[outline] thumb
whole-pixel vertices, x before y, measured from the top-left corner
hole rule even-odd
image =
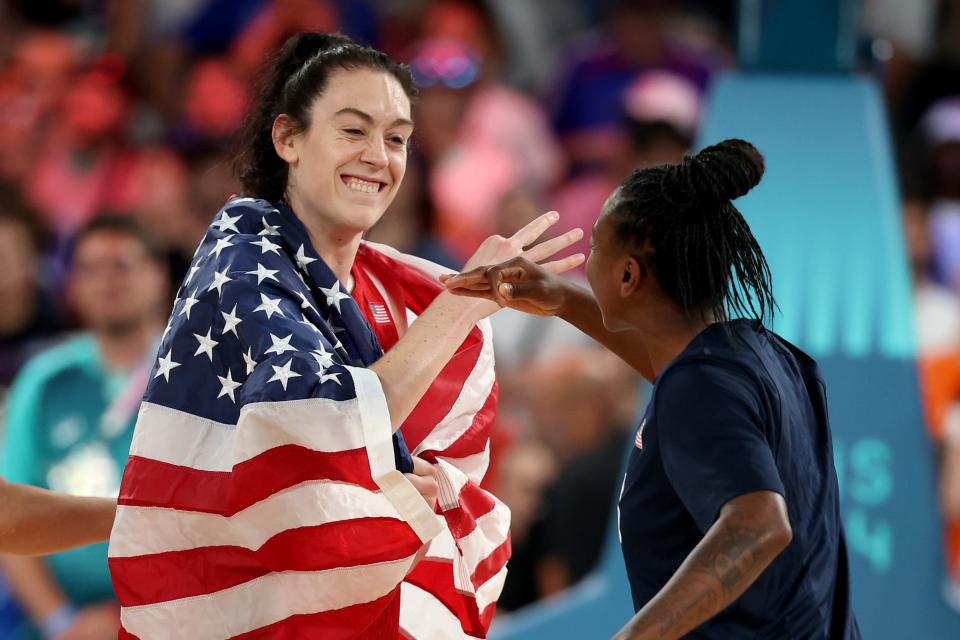
[[[519,281],[517,282],[503,282],[499,284],[498,289],[499,294],[505,299],[509,300],[520,299],[537,299],[542,289],[539,282],[535,281]]]

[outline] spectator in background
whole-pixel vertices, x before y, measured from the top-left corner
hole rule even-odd
[[[106,56],[77,78],[69,88],[59,109],[56,124],[48,133],[26,186],[31,203],[40,211],[47,225],[58,239],[68,239],[99,210],[127,210],[133,205],[135,193],[131,187],[138,160],[138,154],[124,138],[124,128],[129,112],[129,100],[121,83],[124,64],[119,58]]]
[[[542,510],[538,510],[539,521],[530,526],[530,549],[524,550],[533,558],[524,558],[524,565],[532,569],[536,592],[528,595],[527,602],[561,591],[582,579],[595,567],[604,546],[622,466],[624,441],[637,406],[639,381],[622,362],[598,346],[561,346],[537,356],[517,379],[523,380],[523,388],[517,390],[529,412],[528,417],[534,441],[545,444],[550,457],[561,469],[555,481],[539,499],[527,498],[526,503],[542,503]],[[531,579],[512,565],[506,582],[529,583]],[[512,585],[509,592],[516,598],[517,606],[526,603]],[[504,465],[504,474],[523,473],[525,468],[509,469],[510,465]],[[548,464],[540,463],[537,468],[550,469]],[[538,478],[547,478],[548,474],[541,470]]]
[[[551,451],[535,438],[529,437],[514,444],[501,455],[499,462],[499,476],[496,483],[498,495],[511,511],[510,529],[512,550],[507,577],[498,604],[498,610],[511,611],[532,603],[540,597],[540,590],[537,584],[537,567],[543,552],[543,525],[545,510],[545,493],[555,480],[559,471],[558,461]]]
[[[941,505],[945,528],[944,539],[949,582],[946,596],[951,603],[960,610],[960,297],[931,278],[931,243],[929,223],[929,200],[921,194],[908,191],[903,206],[904,228],[913,281],[914,309],[917,332],[921,387],[926,425],[936,448]]]
[[[626,146],[618,146],[607,165],[575,175],[554,193],[550,207],[562,212],[564,227],[588,229],[592,227],[606,199],[616,186],[634,170],[658,165],[679,163],[689,149],[700,119],[701,99],[696,86],[681,76],[663,71],[652,71],[638,75],[624,90],[620,98],[622,117],[620,128],[625,134]],[[589,253],[589,238],[585,237],[571,248],[575,252]]]
[[[0,184],[0,302],[0,390],[10,385],[14,376],[27,359],[58,336],[63,328],[59,312],[53,300],[42,287],[41,272],[42,233],[38,226],[38,216],[25,204],[17,191],[11,186]]]
[[[88,331],[36,357],[24,367],[11,389],[4,442],[2,474],[6,479],[74,495],[116,497],[132,437],[134,420],[153,365],[168,291],[164,264],[151,239],[129,218],[101,218],[93,220],[78,233],[68,291],[70,302]],[[0,560],[14,593],[46,638],[71,637],[93,640],[118,637],[119,619],[107,565],[106,543],[53,555],[48,558],[4,557]]]
[[[415,145],[429,167],[428,189],[437,210],[439,235],[460,261],[468,257],[479,241],[495,232],[496,215],[503,198],[522,185],[540,193],[560,179],[564,169],[562,154],[551,132],[545,114],[533,100],[500,84],[484,73],[484,60],[466,44],[451,38],[421,40],[414,48],[409,62],[421,94],[414,114],[417,124]]]
[[[49,124],[59,102],[71,81],[78,62],[74,44],[67,35],[41,30],[31,30],[18,41],[11,37],[10,41],[13,45],[9,64],[0,68],[0,180],[20,183],[25,179],[34,163],[44,129]],[[0,54],[0,62],[5,58]]]
[[[929,178],[932,183],[933,200],[930,213],[930,232],[933,243],[933,258],[936,277],[960,296],[960,96],[942,99],[934,104],[925,115],[921,123],[922,132],[928,147]]]
[[[566,70],[561,76],[555,92],[554,125],[567,151],[575,171],[586,169],[607,170],[621,152],[625,138],[620,127],[622,116],[621,100],[625,90],[638,74],[649,71],[667,71],[685,79],[703,93],[714,69],[723,63],[725,57],[718,42],[705,44],[681,37],[674,27],[683,14],[674,0],[615,0],[608,17],[606,32],[583,44],[561,68]]]

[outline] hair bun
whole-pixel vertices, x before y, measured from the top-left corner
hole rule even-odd
[[[688,160],[691,177],[690,184],[694,198],[699,205],[709,207],[717,206],[744,195],[759,183],[764,173],[765,165],[763,155],[750,143],[740,139],[729,139],[705,148]]]
[[[303,67],[308,61],[319,53],[341,46],[355,44],[353,40],[344,35],[337,33],[303,32],[289,38],[279,52],[280,64],[282,68],[282,75],[288,77]]]

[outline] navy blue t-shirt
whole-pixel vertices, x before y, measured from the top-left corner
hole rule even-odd
[[[793,532],[793,542],[780,554],[745,593],[728,608],[690,633],[687,638],[769,638],[857,640],[860,636],[851,607],[846,549],[840,518],[838,490],[823,382],[813,360],[754,321],[737,320],[705,328],[659,375],[631,452],[619,505],[621,541],[636,611],[657,594],[711,527],[725,503],[745,493],[766,490],[784,495]]]

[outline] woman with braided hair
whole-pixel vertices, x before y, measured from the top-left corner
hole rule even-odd
[[[860,638],[850,601],[849,575],[823,383],[814,360],[763,326],[775,308],[769,268],[758,243],[732,200],[747,193],[762,177],[765,162],[755,147],[743,140],[726,140],[680,162],[636,171],[610,195],[594,227],[586,270],[592,293],[521,258],[443,279],[450,290],[535,314],[559,316],[607,346],[654,384],[652,394],[632,447],[620,499],[620,533],[636,614],[616,637],[621,640],[664,638]]]

